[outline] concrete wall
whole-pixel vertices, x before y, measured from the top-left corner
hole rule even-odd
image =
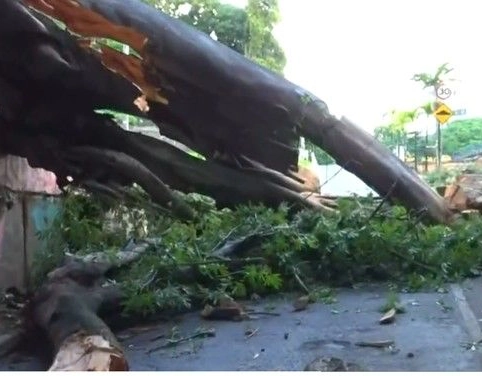
[[[0,289],[14,286],[20,289],[27,287],[28,280],[34,254],[40,245],[36,234],[47,227],[59,210],[60,202],[57,195],[59,191],[54,174],[45,170],[30,167],[26,159],[8,155],[0,157]],[[6,204],[12,198],[13,205],[8,210]]]
[[[54,195],[60,194],[59,188],[57,187],[55,175],[51,172],[38,168],[34,168],[30,167],[27,160],[16,156],[7,155],[0,157],[0,186],[8,189],[12,191],[21,192],[42,193]]]
[[[5,211],[0,216],[0,289],[7,288],[13,286],[23,290],[28,286],[30,273],[35,252],[40,248],[40,241],[37,236],[39,231],[42,231],[50,225],[60,209],[60,199],[54,196],[50,196],[31,194],[17,194],[16,199],[10,210]]]

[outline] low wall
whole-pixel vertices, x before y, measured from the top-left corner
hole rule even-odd
[[[13,156],[1,156],[0,161],[0,289],[14,286],[22,290],[27,287],[34,254],[40,245],[37,233],[50,224],[60,208],[59,190],[56,183],[56,175],[42,169],[31,168],[26,159]]]
[[[4,289],[13,286],[21,290],[25,290],[29,284],[30,273],[35,252],[40,248],[40,241],[37,235],[39,231],[43,231],[46,227],[50,225],[60,209],[60,198],[53,196],[48,196],[36,194],[16,194],[12,207],[0,214],[0,289]]]

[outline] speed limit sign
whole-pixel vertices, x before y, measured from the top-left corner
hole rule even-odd
[[[441,85],[436,88],[436,95],[438,99],[445,100],[451,97],[452,93],[452,89],[448,87],[445,85]]]

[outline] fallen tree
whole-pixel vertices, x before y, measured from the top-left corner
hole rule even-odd
[[[333,118],[324,102],[305,90],[261,67],[202,33],[136,0],[27,0],[23,1],[1,0],[0,69],[0,130],[4,136],[0,141],[0,152],[27,157],[31,165],[46,168],[56,173],[62,186],[72,179],[75,184],[100,187],[106,192],[116,192],[118,186],[138,182],[160,204],[189,219],[191,214],[170,189],[207,194],[223,206],[232,206],[246,201],[262,202],[275,206],[284,201],[320,209],[333,208],[333,201],[308,192],[308,187],[296,178],[299,136],[305,136],[333,156],[338,164],[357,175],[380,194],[418,211],[425,210],[432,221],[447,223],[453,218],[444,201],[388,150],[348,120]],[[164,142],[123,130],[109,117],[95,111],[108,109],[151,119],[157,124],[162,134],[183,144],[204,156],[205,160],[197,159]],[[133,52],[127,56],[103,43],[106,37],[130,45]],[[61,28],[56,21],[64,23],[68,29]]]

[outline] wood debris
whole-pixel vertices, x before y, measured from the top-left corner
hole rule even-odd
[[[395,317],[397,312],[396,308],[393,308],[388,311],[380,318],[379,323],[383,325],[384,324],[389,324],[394,322],[395,321]]]

